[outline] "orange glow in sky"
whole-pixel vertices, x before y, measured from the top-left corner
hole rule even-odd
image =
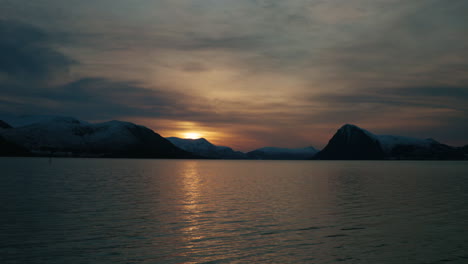
[[[468,1],[375,1],[361,0],[337,1],[271,1],[232,1],[228,0],[170,1],[123,1],[101,0],[97,6],[94,0],[83,0],[72,8],[63,1],[46,0],[39,8],[35,1],[0,1],[3,5],[0,14],[0,117],[28,115],[65,115],[92,122],[105,122],[111,120],[129,121],[149,128],[161,136],[191,139],[204,138],[215,145],[228,146],[236,150],[251,151],[265,146],[285,148],[324,147],[336,131],[344,124],[353,124],[377,134],[429,138],[451,145],[468,145],[468,81],[467,74],[468,56],[466,27],[467,23]],[[56,41],[55,36],[67,35],[67,41]],[[398,7],[389,12],[388,5],[398,2]],[[3,63],[5,55],[9,63]]]
[[[183,135],[184,138],[189,139],[198,139],[202,137],[200,133],[194,132],[184,132]]]

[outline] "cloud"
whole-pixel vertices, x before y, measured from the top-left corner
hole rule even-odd
[[[444,108],[462,111],[468,111],[466,103],[468,100],[468,87],[400,87],[396,88],[360,89],[356,91],[351,90],[346,92],[336,93],[323,93],[309,99],[314,102],[319,101],[326,102],[333,105],[340,106],[347,106],[350,104],[356,105],[363,104],[382,105],[398,107],[409,106],[413,107],[436,108]]]
[[[309,120],[314,120],[319,123],[337,126],[344,123],[354,123],[377,133],[403,135],[417,137],[432,137],[446,143],[458,145],[466,144],[466,138],[464,134],[468,129],[468,87],[422,87],[384,87],[377,89],[361,89],[324,93],[306,98],[307,102],[319,109],[316,113],[309,116]]]
[[[468,1],[452,1],[448,2],[436,1],[424,1],[401,4],[391,11],[383,14],[381,9],[374,9],[370,20],[364,20],[359,28],[351,28],[351,35],[343,41],[334,43],[323,51],[318,61],[323,65],[322,72],[328,76],[330,81],[337,79],[343,85],[355,88],[362,87],[366,88],[379,86],[383,87],[394,86],[404,87],[425,86],[466,86],[468,80],[466,73],[468,69],[468,62],[464,59],[468,56],[466,27],[468,20],[466,13],[468,9]],[[374,16],[380,13],[380,17]]]
[[[53,45],[50,36],[38,27],[13,21],[0,20],[0,76],[1,102],[0,111],[13,114],[30,113],[63,113],[69,115],[74,115],[88,119],[113,119],[120,116],[137,116],[174,118],[186,116],[191,116],[195,118],[203,113],[205,106],[201,106],[189,95],[174,92],[170,89],[148,88],[134,81],[120,81],[103,78],[93,78],[87,77],[72,81],[67,81],[55,85],[50,79],[58,78],[67,80],[63,76],[76,61],[57,51]]]
[[[209,124],[220,123],[259,123],[251,114],[264,112],[264,116],[280,116],[269,110],[269,102],[261,102],[255,105],[251,102],[222,99],[210,99],[197,94],[156,84],[149,86],[137,81],[128,81],[118,80],[102,77],[85,77],[70,81],[65,81],[58,84],[52,84],[46,80],[63,77],[64,73],[77,62],[56,50],[48,34],[39,28],[27,24],[3,20],[0,24],[1,31],[5,37],[0,40],[2,59],[0,71],[8,77],[0,80],[0,87],[2,91],[0,98],[1,103],[0,110],[4,113],[16,114],[43,113],[48,114],[61,113],[91,120],[113,119],[121,117],[134,118],[140,117],[195,121]],[[232,39],[215,41],[214,39],[199,41],[199,47],[210,45],[228,48],[245,45],[241,42],[250,43],[247,39],[240,38],[239,40]],[[183,71],[198,72],[208,69],[203,64],[195,62],[186,65]]]
[[[257,139],[268,138],[268,142],[284,142],[285,127],[293,129],[294,138],[324,139],[317,129],[327,127],[334,129],[344,123],[352,122],[382,131],[421,133],[441,126],[450,131],[466,129],[468,77],[467,49],[468,37],[466,33],[468,2],[464,0],[443,1],[361,0],[306,1],[254,0],[211,0],[189,1],[182,0],[140,1],[136,6],[125,1],[89,0],[75,1],[72,10],[68,1],[43,0],[40,5],[33,1],[10,1],[1,12],[2,17],[20,19],[22,23],[3,20],[1,28],[14,42],[2,38],[0,55],[15,63],[0,62],[1,108],[5,111],[40,111],[62,112],[88,119],[135,117],[193,122],[216,129],[222,127]],[[57,77],[63,81],[52,85],[46,81]],[[451,140],[449,133],[437,132],[445,140]],[[464,136],[456,135],[454,139],[460,141]]]
[[[49,36],[38,28],[26,24],[5,20],[0,20],[0,56],[0,74],[10,80],[44,80],[60,73],[67,71],[71,65],[75,63],[73,60],[55,50],[49,46]]]
[[[161,89],[148,89],[131,82],[114,81],[103,78],[84,78],[59,86],[50,87],[44,86],[17,86],[12,89],[4,89],[1,99],[9,106],[3,110],[15,113],[32,113],[37,111],[48,114],[61,113],[77,116],[84,119],[93,120],[99,120],[114,119],[120,117],[184,118],[190,117],[195,119],[206,112],[209,106],[205,105],[198,105],[194,99],[186,95]]]

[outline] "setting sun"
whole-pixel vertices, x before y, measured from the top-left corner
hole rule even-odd
[[[198,139],[202,137],[200,133],[194,132],[185,132],[187,133],[183,133],[184,138],[191,139]]]

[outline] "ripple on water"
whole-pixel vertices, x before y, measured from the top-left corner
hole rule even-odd
[[[467,263],[468,255],[466,234],[468,214],[468,167],[467,163],[411,162],[320,162],[206,161],[58,159],[51,165],[43,166],[43,159],[0,159],[1,176],[0,193],[1,208],[0,227],[0,264],[29,263],[73,264],[84,263],[302,263]]]

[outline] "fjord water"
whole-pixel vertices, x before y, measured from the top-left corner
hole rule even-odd
[[[468,162],[416,161],[251,161],[72,159],[18,158],[1,158],[0,163],[1,172],[0,185],[0,263],[282,263],[468,263]]]

